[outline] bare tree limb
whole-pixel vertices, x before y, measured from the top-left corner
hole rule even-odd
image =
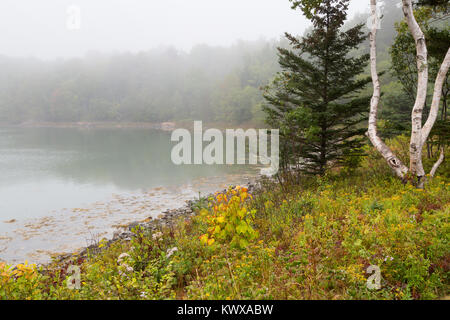
[[[422,143],[425,143],[434,125],[438,115],[439,107],[442,95],[444,82],[446,81],[447,75],[450,65],[450,48],[449,48],[436,78],[434,89],[433,99],[432,102],[428,118],[422,129]]]
[[[445,156],[445,152],[444,147],[441,147],[440,155],[437,161],[433,166],[430,172],[430,176],[433,177],[434,177],[436,172],[440,165],[444,162]]]

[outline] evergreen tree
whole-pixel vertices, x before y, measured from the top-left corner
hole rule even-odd
[[[265,88],[264,97],[268,103],[264,108],[267,114],[267,122],[280,128],[282,163],[297,166],[304,172],[323,175],[328,166],[340,164],[347,156],[359,154],[357,150],[361,147],[364,133],[366,129],[358,124],[367,119],[370,97],[358,94],[372,79],[361,76],[369,60],[369,54],[351,58],[350,53],[361,45],[367,37],[363,30],[364,24],[359,24],[347,31],[341,31],[347,16],[349,0],[324,0],[315,6],[315,10],[298,3],[293,7],[300,7],[313,24],[313,30],[307,35],[300,39],[286,33],[292,49],[278,48],[280,65],[282,70],[271,85]]]

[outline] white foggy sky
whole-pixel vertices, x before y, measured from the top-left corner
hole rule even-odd
[[[0,54],[10,56],[30,56],[47,59],[81,56],[90,51],[106,52],[143,51],[163,45],[172,45],[179,49],[189,51],[194,44],[205,44],[227,46],[239,39],[248,40],[279,38],[286,31],[295,34],[301,34],[309,24],[299,11],[292,11],[288,0],[69,0],[0,0]],[[81,10],[81,29],[69,31],[66,26],[68,15],[66,11],[69,5],[77,5]],[[349,16],[368,9],[369,0],[351,0]]]

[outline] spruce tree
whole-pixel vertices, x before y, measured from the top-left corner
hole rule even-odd
[[[282,164],[296,166],[305,173],[323,175],[329,165],[337,165],[349,156],[356,155],[363,142],[365,129],[360,123],[367,119],[370,96],[361,96],[360,91],[371,81],[370,77],[361,76],[369,61],[369,54],[356,57],[352,56],[353,50],[358,48],[367,37],[363,29],[366,25],[360,24],[348,30],[343,30],[347,15],[349,0],[321,0],[313,12],[303,10],[313,24],[313,30],[303,38],[297,38],[286,32],[286,36],[290,43],[290,49],[278,48],[279,62],[282,69],[272,84],[265,88],[264,96],[268,104],[264,106],[269,124],[280,128]],[[296,4],[301,8],[303,4]]]

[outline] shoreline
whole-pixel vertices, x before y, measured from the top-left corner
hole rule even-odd
[[[83,244],[75,245],[67,250],[57,250],[46,249],[37,251],[46,251],[47,259],[38,259],[35,261],[29,258],[17,259],[15,261],[1,260],[0,261],[9,265],[14,269],[19,265],[25,262],[33,264],[40,268],[47,269],[61,264],[65,264],[76,259],[86,260],[109,248],[113,243],[130,241],[135,234],[132,229],[138,227],[145,231],[161,230],[175,225],[182,218],[187,219],[191,217],[195,214],[195,205],[203,200],[211,197],[218,193],[225,191],[228,187],[237,185],[246,186],[249,190],[253,190],[262,177],[259,173],[255,175],[244,175],[237,179],[232,179],[224,184],[211,187],[202,191],[201,197],[191,197],[186,199],[181,203],[169,206],[151,214],[147,214],[112,226],[113,229],[106,235],[99,235],[94,238],[95,234]],[[61,241],[55,241],[61,244]]]
[[[196,199],[195,189],[201,188],[202,195],[221,190],[226,186],[240,184],[245,185],[249,182],[254,180],[258,173],[252,169],[242,171],[233,169],[230,174],[225,169],[223,173],[216,173],[212,180],[197,174],[192,179],[193,186],[180,186],[181,178],[175,178],[171,180],[176,188],[155,193],[155,197],[146,197],[145,193],[151,190],[139,191],[131,196],[126,193],[122,196],[114,197],[113,201],[109,201],[109,196],[103,200],[97,201],[96,196],[91,196],[86,204],[62,204],[61,207],[51,208],[49,212],[31,207],[25,209],[31,212],[11,224],[5,225],[0,235],[0,260],[13,266],[28,261],[38,265],[47,264],[60,255],[66,255],[70,252],[79,252],[103,237],[107,240],[111,240],[120,235],[114,234],[130,223],[134,225],[153,219],[160,215],[166,216],[160,221],[164,222],[168,219],[188,214],[184,205],[185,201]],[[56,124],[42,123],[28,123],[19,126],[35,127]],[[72,128],[86,125],[85,123],[71,123]],[[156,124],[141,124],[142,127],[154,127]],[[52,194],[49,190],[46,194],[50,201]],[[175,208],[183,213],[172,212]],[[108,123],[108,128],[116,124]],[[4,221],[17,217],[14,215]],[[105,122],[97,125],[106,126]],[[122,233],[120,237],[127,237]],[[141,133],[146,134],[147,130]],[[144,206],[140,206],[141,201]]]
[[[189,197],[180,203],[159,210],[153,213],[148,213],[140,217],[119,223],[111,226],[112,229],[106,234],[92,234],[90,239],[86,238],[86,243],[79,243],[79,246],[75,245],[67,250],[53,250],[49,248],[37,249],[37,251],[42,251],[47,257],[44,259],[38,259],[34,261],[30,256],[12,261],[4,260],[0,260],[2,262],[10,265],[13,269],[17,266],[26,262],[45,268],[55,264],[63,263],[71,257],[84,258],[88,258],[88,253],[96,255],[97,253],[106,249],[113,243],[120,241],[130,241],[134,234],[132,231],[136,227],[141,227],[144,231],[160,229],[171,226],[182,217],[189,218],[194,214],[194,206],[201,200],[214,196],[215,193],[225,191],[224,186],[237,185],[248,186],[249,189],[253,187],[260,178],[259,174],[255,175],[244,175],[237,179],[234,179],[221,185],[213,186],[202,191],[200,199],[198,197]],[[55,240],[56,242],[61,244],[61,241]],[[84,226],[80,228],[86,229]],[[100,243],[102,244],[99,248]]]
[[[129,223],[115,231],[112,238],[102,242],[102,246],[100,246],[100,241],[89,246],[83,247],[76,251],[63,254],[58,254],[54,256],[50,262],[46,263],[38,264],[37,267],[42,267],[44,270],[53,265],[65,264],[69,263],[71,259],[80,260],[80,259],[85,260],[89,258],[88,255],[91,254],[95,256],[104,250],[108,249],[113,243],[124,241],[130,241],[135,234],[133,230],[138,227],[145,231],[151,231],[160,230],[166,227],[171,227],[177,222],[179,218],[189,218],[195,215],[195,210],[193,207],[202,199],[197,199],[193,200],[187,200],[184,206],[174,209],[163,210],[156,218],[148,217],[142,220]],[[257,176],[253,180],[241,184],[244,186],[251,192],[256,189],[261,176]],[[214,196],[217,192],[226,192],[226,189],[222,189],[209,193],[202,197],[207,199]]]

